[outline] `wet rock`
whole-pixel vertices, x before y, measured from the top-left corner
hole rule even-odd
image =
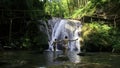
[[[76,55],[82,56],[85,56],[85,53],[81,52]]]
[[[67,56],[61,55],[56,58],[55,59],[55,60],[60,61],[68,61],[69,59]]]

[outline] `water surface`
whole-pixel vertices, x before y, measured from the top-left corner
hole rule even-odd
[[[120,68],[120,54],[110,53],[103,52],[101,53],[95,52],[97,53],[85,53],[85,55],[84,56],[80,56],[75,53],[77,52],[68,52],[67,57],[61,57],[63,56],[61,51],[57,52],[58,53],[51,52],[47,52],[47,51],[42,54],[40,52],[32,51],[7,51],[5,52],[0,52],[0,68]]]

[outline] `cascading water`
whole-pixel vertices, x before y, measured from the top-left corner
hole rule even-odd
[[[53,52],[53,46],[51,45],[53,42],[55,38],[54,38],[57,26],[58,24],[59,26],[59,22],[62,20],[59,18],[52,18],[52,20],[48,20],[48,23],[51,27],[51,37],[48,42],[49,46],[49,49],[46,51],[48,51],[52,50]],[[56,50],[58,50],[57,48]]]
[[[67,20],[61,20],[60,22],[56,22],[56,23],[52,32],[52,38],[51,42],[52,44],[54,40],[57,39],[58,40],[63,39],[63,35],[67,35],[65,34],[66,32],[64,26],[65,25]],[[53,47],[51,45],[51,50],[53,50]],[[59,51],[57,47],[56,49],[58,51]]]
[[[53,42],[55,39],[60,40],[64,39],[65,36],[69,36],[67,37],[72,40],[73,38],[73,40],[78,38],[78,40],[77,41],[69,42],[69,45],[68,46],[71,51],[74,50],[78,50],[76,51],[80,52],[80,43],[79,38],[80,38],[79,34],[81,29],[81,22],[76,20],[62,19],[58,22],[56,22],[52,31],[52,37],[50,43],[54,43]],[[49,49],[53,50],[53,47],[50,45],[52,44],[48,45],[51,47]],[[57,47],[59,47],[58,45]]]
[[[79,52],[81,52],[80,49],[81,51],[80,46],[80,39],[81,35],[80,37],[81,33],[81,29],[82,25],[78,24],[77,24],[73,33],[73,39],[79,39],[77,40],[72,42],[72,45],[71,45],[72,47],[71,46],[71,51],[74,49],[78,51]],[[74,45],[76,46],[72,46],[73,45]]]
[[[45,25],[46,33],[48,36],[48,41],[49,47],[48,51],[53,51],[53,46],[51,45],[55,39],[60,40],[64,39],[65,36],[68,36],[68,40],[69,39],[73,40],[78,38],[78,40],[76,41],[69,42],[68,45],[70,51],[77,50],[79,53],[80,51],[80,44],[79,37],[80,39],[79,33],[82,33],[80,32],[81,30],[81,22],[76,20],[64,19],[57,18],[53,18],[49,20],[48,20],[47,24],[45,21],[41,22]],[[55,50],[58,50],[58,47],[61,45],[57,46],[57,49]]]

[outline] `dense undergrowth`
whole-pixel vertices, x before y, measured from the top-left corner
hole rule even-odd
[[[92,22],[90,23],[86,23],[83,25],[82,32],[82,38],[84,39],[84,43],[83,48],[87,50],[85,51],[103,51],[116,52],[120,52],[120,36],[119,35],[120,33],[118,29],[113,27],[114,26],[109,26],[108,24],[104,24],[104,22]]]

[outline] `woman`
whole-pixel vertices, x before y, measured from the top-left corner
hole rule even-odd
[[[63,44],[63,54],[66,55],[67,55],[68,46],[68,42],[71,41],[76,41],[78,39],[73,40],[69,40],[67,36],[64,36],[66,37],[62,40]]]
[[[54,51],[56,51],[58,41],[57,43],[57,39],[55,39],[53,43],[52,43]]]

